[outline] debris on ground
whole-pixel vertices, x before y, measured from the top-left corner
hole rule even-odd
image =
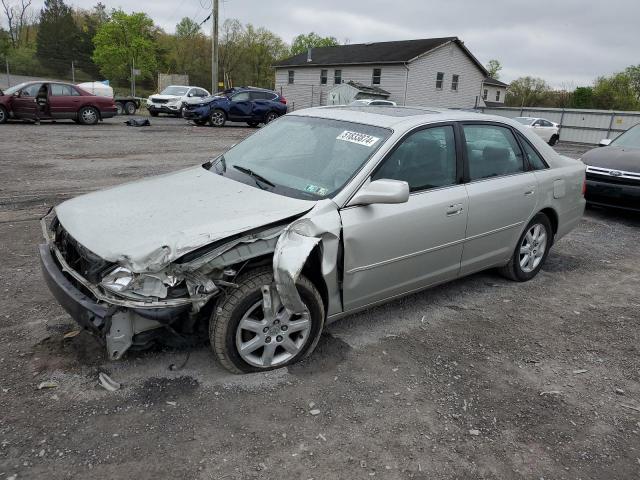
[[[37,386],[37,390],[58,388],[59,386],[58,382],[52,381],[43,381]]]
[[[582,374],[588,372],[588,370],[586,369],[575,369],[577,370],[573,370],[573,374]]]
[[[63,336],[64,339],[69,339],[75,337],[80,334],[80,330],[71,330],[73,331],[66,332]]]
[[[106,374],[102,372],[100,372],[98,377],[100,385],[105,389],[112,392],[117,390],[119,389],[121,385],[117,382],[116,382],[112,379]]]
[[[476,429],[470,429],[469,432],[470,435],[474,436],[478,436],[480,435],[480,431]]]
[[[322,412],[318,409],[313,409],[308,412],[313,416],[316,416],[320,414]]]

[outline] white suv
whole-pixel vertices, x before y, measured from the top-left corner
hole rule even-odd
[[[184,105],[191,99],[198,98],[202,98],[210,96],[208,91],[200,87],[182,86],[175,85],[166,87],[160,94],[151,95],[147,100],[146,106],[151,116],[156,117],[160,113],[165,113],[178,116],[182,116]]]

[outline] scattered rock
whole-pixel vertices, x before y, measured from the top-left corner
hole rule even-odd
[[[469,432],[469,434],[474,436],[478,436],[480,435],[480,431],[476,429],[470,429]]]
[[[316,416],[320,414],[322,412],[318,409],[313,409],[309,412],[312,416]]]
[[[625,393],[625,391],[624,390],[620,388],[617,388],[614,390],[616,394],[620,395],[624,395]]]
[[[576,369],[578,370],[573,370],[573,374],[582,374],[587,372],[589,370],[585,369]]]
[[[177,406],[177,402],[173,401],[166,401],[166,404],[172,406]]]

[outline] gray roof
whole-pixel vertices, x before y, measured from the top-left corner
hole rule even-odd
[[[382,42],[343,45],[330,47],[318,47],[311,49],[311,62],[307,61],[308,57],[308,51],[279,61],[274,64],[276,68],[300,66],[342,65],[359,64],[382,64],[407,63],[436,48],[451,42],[457,43],[486,76],[486,69],[471,53],[457,37],[443,37],[437,38]]]
[[[353,81],[349,81],[347,84],[359,90],[360,92],[370,94],[381,96],[385,96],[387,97],[391,95],[390,92],[378,87],[374,86],[370,86],[357,82]]]
[[[491,77],[486,77],[483,82],[484,84],[502,87],[507,87],[510,85]]]

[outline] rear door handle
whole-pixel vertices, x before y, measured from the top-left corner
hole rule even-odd
[[[461,214],[463,211],[463,206],[460,202],[460,204],[455,204],[448,206],[446,213],[447,216],[449,217]]]

